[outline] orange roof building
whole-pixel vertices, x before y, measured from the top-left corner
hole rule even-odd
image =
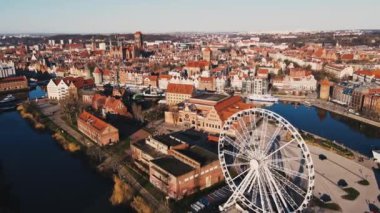
[[[192,97],[195,93],[195,88],[193,85],[185,84],[177,84],[169,83],[167,88],[166,95],[166,101],[168,105],[175,105],[184,101]]]
[[[217,134],[221,131],[225,121],[232,115],[240,111],[248,109],[253,107],[253,105],[245,103],[240,96],[229,96],[218,94],[202,94],[191,98],[190,98],[186,104],[184,109],[178,112],[178,116],[174,121],[172,118],[169,111],[165,117],[165,121],[168,123],[173,123],[181,125],[187,127],[192,127],[198,130],[206,131],[213,134]]]
[[[117,129],[111,125],[91,114],[86,111],[84,111],[78,116],[77,120],[78,130],[84,134],[99,145],[101,146],[108,145],[113,143],[117,143],[119,140],[119,134],[118,129]]]

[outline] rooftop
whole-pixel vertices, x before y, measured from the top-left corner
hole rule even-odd
[[[194,170],[194,168],[188,165],[173,157],[167,156],[169,157],[164,157],[152,160],[151,162],[167,172],[175,176],[181,176]]]
[[[220,94],[204,93],[205,94],[196,95],[196,96],[192,98],[195,99],[199,99],[211,101],[220,101],[228,97],[228,96]]]
[[[182,144],[182,142],[178,139],[170,135],[155,135],[157,136],[153,136],[153,140],[154,139],[168,146],[168,147],[175,146]]]
[[[178,152],[198,162],[203,166],[215,161],[218,160],[218,156],[214,153],[195,145],[196,146],[193,146],[188,149],[184,149],[176,150]]]

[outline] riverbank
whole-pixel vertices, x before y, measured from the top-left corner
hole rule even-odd
[[[273,95],[276,97],[281,101],[284,102],[294,102],[302,104],[306,104],[305,103],[306,100],[310,105],[341,115],[351,119],[380,128],[380,122],[376,121],[360,116],[347,112],[347,108],[330,102],[305,96],[280,95]]]
[[[143,180],[142,176],[138,175],[132,175],[129,167],[123,159],[126,157],[124,152],[115,151],[112,147],[106,148],[100,148],[90,140],[64,121],[61,119],[59,105],[52,105],[43,100],[38,102],[37,106],[43,116],[45,116],[48,121],[52,122],[52,130],[58,131],[68,135],[79,143],[83,147],[83,151],[88,157],[97,159],[98,161],[97,168],[102,168],[98,171],[105,173],[114,173],[129,185],[136,192],[135,197],[139,205],[133,205],[137,207],[141,206],[141,197],[154,209],[158,212],[169,212],[170,210],[164,205],[162,200],[158,200],[145,186],[141,185],[140,180]],[[152,189],[150,190],[155,194],[160,193]],[[136,197],[140,195],[140,198]]]

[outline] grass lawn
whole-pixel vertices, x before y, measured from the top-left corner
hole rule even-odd
[[[355,200],[360,194],[360,192],[355,189],[351,187],[347,188],[342,189],[348,194],[342,196],[343,199],[350,200]]]

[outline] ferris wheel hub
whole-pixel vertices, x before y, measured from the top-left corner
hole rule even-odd
[[[250,166],[252,170],[257,170],[259,167],[259,163],[256,159],[252,159],[251,161],[250,159]]]

